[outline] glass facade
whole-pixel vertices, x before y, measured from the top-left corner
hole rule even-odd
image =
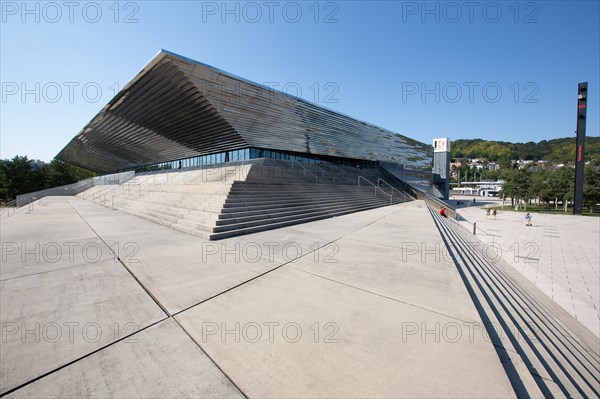
[[[143,172],[184,168],[194,168],[231,162],[238,162],[246,160],[265,158],[296,161],[298,162],[342,165],[356,167],[374,167],[379,163],[375,161],[364,160],[299,153],[262,148],[246,148],[242,149],[227,151],[165,162],[141,166],[135,168],[136,173]]]

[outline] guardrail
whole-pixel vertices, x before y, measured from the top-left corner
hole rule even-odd
[[[374,187],[374,196],[377,196],[378,191],[389,197],[390,197],[390,205],[392,205],[393,198],[392,194],[389,194],[373,183],[369,181],[369,180],[362,176],[358,176],[358,185],[360,188],[361,184],[360,185],[361,181],[362,180],[366,182],[370,185]]]
[[[419,189],[404,181],[389,170],[388,169],[385,164],[379,164],[379,171],[388,179],[398,186],[410,196],[414,199],[420,200],[424,200],[428,194],[424,191]]]
[[[293,169],[296,165],[297,166],[304,172],[302,172],[304,177],[306,178],[306,174],[312,175],[315,179],[315,183],[319,183],[318,179],[318,175],[317,175],[309,170],[303,166],[298,162],[294,160],[291,160],[292,167]],[[322,173],[323,173],[321,170],[321,177],[323,180],[323,176]]]
[[[406,201],[407,194],[398,190],[391,185],[391,184],[380,178],[377,179],[377,184],[379,187],[382,183],[391,189],[390,198],[390,206],[393,202],[393,198],[394,192],[395,192],[399,193],[397,195],[402,197],[402,202]]]
[[[135,172],[124,172],[108,175],[90,178],[71,184],[44,190],[18,195],[16,199],[16,204],[18,208],[48,196],[71,196],[76,195],[97,185],[117,185],[126,182],[135,176]]]
[[[479,232],[488,235],[492,234],[485,230],[478,227],[476,221],[471,222],[466,219],[457,212],[456,209],[448,205],[439,199],[433,196],[427,195],[425,201],[430,207],[436,209],[438,212],[441,207],[445,208],[449,218],[455,221],[457,226],[460,226],[475,235]],[[469,227],[464,225],[458,222],[464,222],[469,225]]]
[[[16,203],[16,199],[0,206],[0,212],[2,216],[7,218],[11,216],[11,209],[12,211],[13,216],[14,215],[17,209]],[[4,216],[4,213],[6,213],[6,216]]]
[[[456,209],[450,206],[441,200],[437,198],[427,194],[424,199],[426,203],[435,209],[439,211],[442,207],[446,209],[446,214],[447,212],[448,217],[454,220],[459,220],[459,215],[456,211]]]
[[[71,184],[54,188],[38,191],[17,196],[16,201],[17,207],[22,207],[47,196],[60,196],[64,195],[69,196],[78,194],[94,186],[95,185],[92,179],[86,179],[86,180]]]

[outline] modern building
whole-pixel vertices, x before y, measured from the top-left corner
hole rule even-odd
[[[428,145],[371,124],[361,121],[293,96],[244,79],[210,66],[167,51],[161,50],[62,150],[57,157],[72,164],[102,173],[154,167],[188,167],[257,158],[270,158],[350,164],[378,161],[391,162],[418,167],[431,165],[432,151]]]

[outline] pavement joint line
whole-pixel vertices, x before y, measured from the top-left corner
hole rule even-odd
[[[175,317],[171,317],[176,323],[183,331],[197,346],[205,355],[217,368],[238,390],[246,399],[250,398],[247,393],[235,382],[233,378],[228,375],[225,371],[216,361],[213,357],[208,354],[208,353],[200,344],[179,322]]]
[[[21,276],[13,277],[4,279],[0,279],[0,282],[10,281],[28,277],[33,276],[51,273],[56,271],[60,271],[74,268],[88,266],[103,262],[101,259],[100,261],[96,262],[80,264],[80,265],[67,266],[67,267],[50,270],[45,271],[36,273],[29,274]],[[108,258],[104,261],[109,260]]]
[[[173,317],[202,304],[217,297],[233,290],[239,287],[259,278],[267,274],[279,269],[284,266],[288,263],[292,262],[300,258],[295,258],[297,259],[280,264],[277,266],[253,277],[250,279],[240,283],[223,291],[201,301],[187,307],[172,314]],[[311,252],[306,254],[306,255],[310,254],[315,251],[311,251]],[[302,255],[303,258],[305,255]]]
[[[417,305],[391,297],[372,291],[349,284],[339,281],[317,274],[292,266],[289,267],[304,273],[332,282],[351,288],[371,294],[380,297],[396,302],[404,304],[413,307],[436,314],[444,316],[452,319],[457,320],[468,323],[477,323],[477,320],[465,320],[461,318],[454,316],[449,315],[442,312],[437,311],[424,307]]]
[[[70,361],[41,375],[36,377],[9,390],[1,394],[0,397],[3,397],[37,381],[56,372],[92,355],[113,345],[126,339],[128,339],[137,334],[157,324],[169,319],[169,318],[166,314],[165,317],[146,326],[132,333],[122,337],[114,341],[92,351],[84,355]]]
[[[153,325],[165,320],[172,319],[192,340],[207,357],[221,372],[239,391],[245,398],[249,398],[244,392],[216,362],[192,337],[183,327],[178,320],[173,317],[174,315],[169,312],[150,292],[136,277],[120,258],[116,257],[119,261],[122,265],[161,309],[164,313],[166,317],[153,324]],[[75,211],[79,216],[92,230],[104,244],[108,246],[104,240],[83,217],[72,204],[71,204],[69,200],[67,202]],[[116,255],[110,246],[109,248],[111,251],[116,256]],[[141,329],[131,335],[143,330],[143,329]],[[28,384],[36,380],[32,380],[27,383]],[[149,326],[144,328],[145,329],[151,327]],[[73,362],[80,360],[79,358]],[[110,344],[105,347],[111,346]]]
[[[119,262],[131,276],[150,297],[161,310],[168,316],[171,314],[168,311],[160,302],[147,288],[134,274],[125,264],[105,241],[88,222],[71,203],[71,200],[66,201],[79,216],[89,227],[98,238],[108,247],[115,257]]]
[[[394,213],[398,212],[404,208],[401,208],[387,214],[347,234],[346,235],[334,240],[326,242],[322,245],[317,248],[298,257],[283,263],[260,274],[253,277],[252,278],[203,300],[195,304],[191,305],[186,308],[172,314],[174,316],[186,311],[192,308],[226,293],[255,280],[267,274],[277,270],[298,260],[302,258],[312,254],[316,251],[331,244],[372,224]]]
[[[349,237],[344,237],[345,240],[349,240],[354,241],[360,243],[370,244],[380,246],[397,249],[403,249],[403,248],[399,246],[381,243],[377,242],[373,242],[369,241],[361,240]],[[440,245],[442,244],[440,241]]]

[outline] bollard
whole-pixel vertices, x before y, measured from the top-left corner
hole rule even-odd
[[[476,221],[474,221],[473,224],[473,235],[476,235]]]

